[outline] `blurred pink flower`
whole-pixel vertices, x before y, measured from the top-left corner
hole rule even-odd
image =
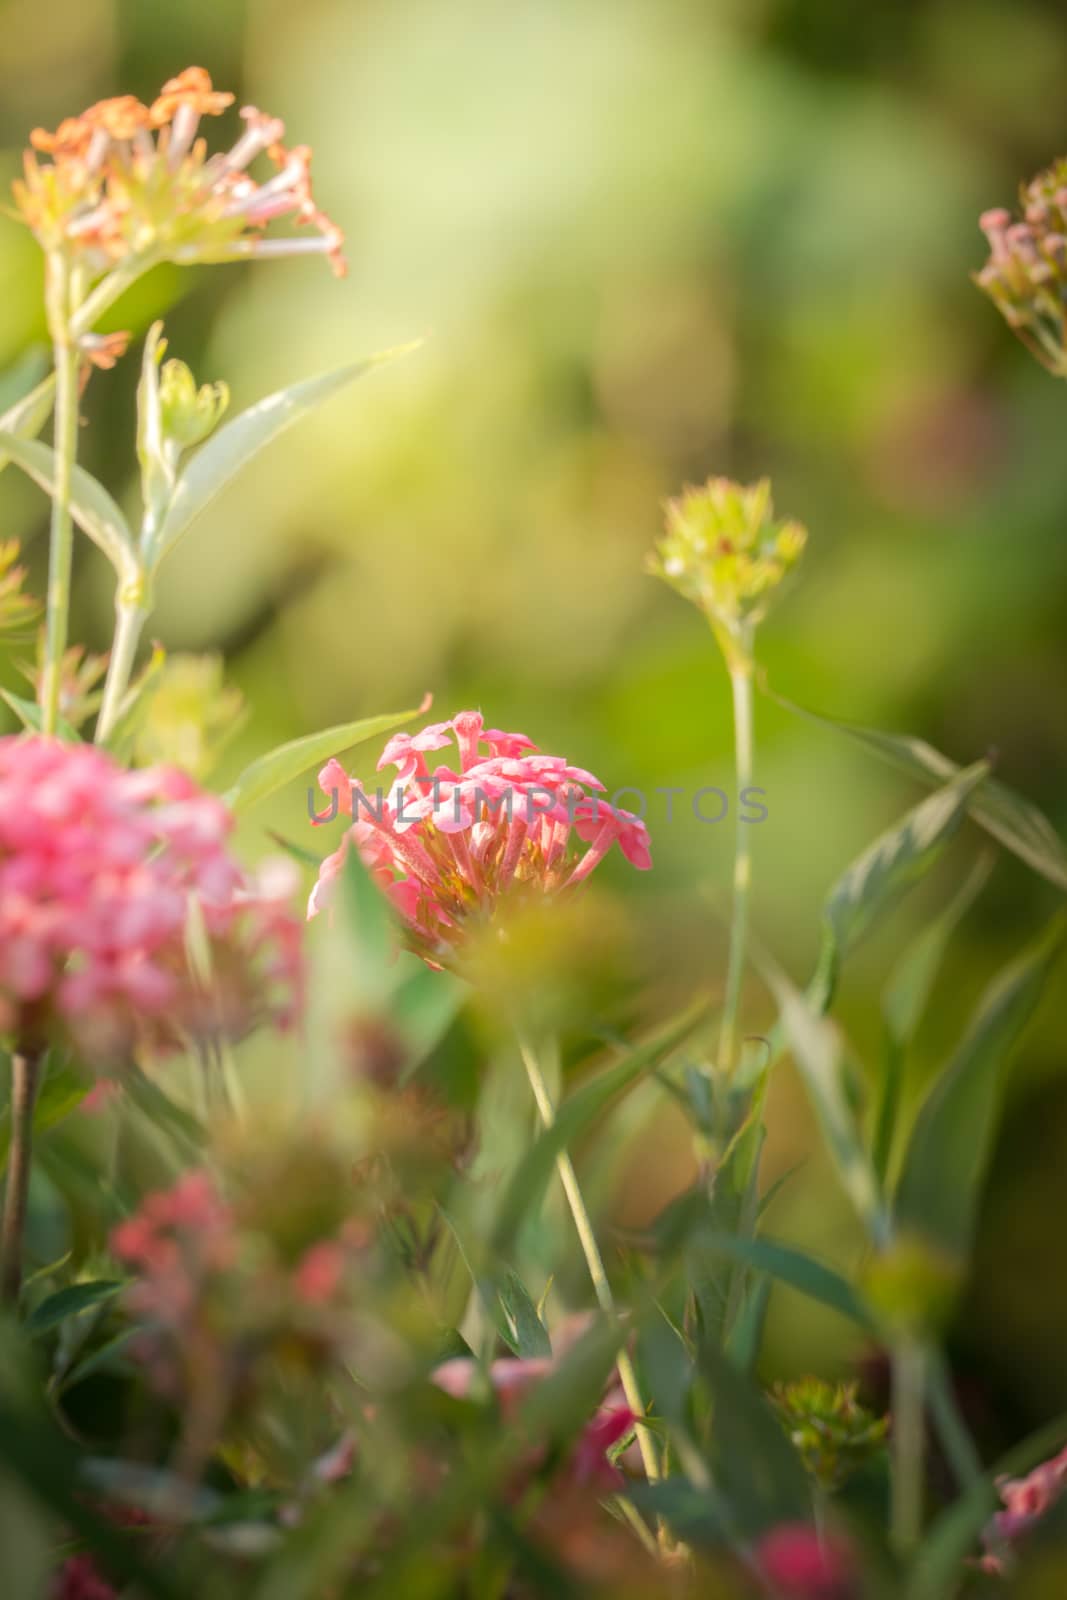
[[[203,1034],[237,1035],[266,1017],[284,1025],[295,1017],[301,994],[300,931],[275,882],[258,885],[246,878],[225,848],[232,820],[223,804],[176,770],[160,768],[128,772],[95,748],[35,736],[0,738],[0,1029],[27,1048],[60,1039],[97,1064],[122,1062],[140,1045],[163,1050]],[[191,971],[186,937],[199,922],[210,973]]]
[[[1003,1574],[1007,1568],[1005,1557],[1033,1528],[1062,1494],[1067,1477],[1067,1448],[1036,1467],[1022,1479],[1000,1478],[997,1485],[1005,1508],[994,1515],[984,1534],[987,1551],[980,1564],[988,1571]]]
[[[581,1431],[564,1468],[564,1479],[570,1487],[590,1487],[600,1494],[611,1493],[624,1485],[623,1475],[607,1458],[607,1452],[633,1430],[635,1417],[624,1401],[620,1391],[613,1390],[605,1398],[592,1418]],[[493,1394],[504,1422],[510,1426],[517,1421],[522,1404],[528,1394],[556,1368],[556,1357],[528,1358],[504,1357],[490,1363],[488,1374]],[[478,1364],[471,1358],[457,1357],[442,1363],[432,1374],[433,1383],[456,1398],[465,1399],[470,1395],[478,1374]],[[526,1467],[536,1469],[543,1453],[535,1447],[527,1458]]]
[[[849,1545],[834,1535],[821,1535],[806,1523],[782,1524],[762,1536],[753,1550],[756,1566],[770,1594],[782,1600],[852,1600],[859,1595],[856,1565]]]
[[[69,1557],[55,1573],[49,1593],[49,1600],[118,1600],[118,1590],[101,1575],[91,1555],[84,1553]]]
[[[340,813],[354,818],[338,849],[324,861],[308,907],[312,917],[327,904],[349,848],[353,844],[400,914],[413,947],[433,964],[440,964],[462,940],[465,922],[490,919],[502,899],[567,892],[586,880],[615,842],[634,867],[645,871],[652,865],[647,830],[640,818],[599,798],[605,787],[593,774],[558,757],[539,754],[526,735],[485,728],[479,711],[466,711],[414,734],[398,733],[387,743],[377,768],[396,767],[397,776],[390,790],[370,795],[334,759],[320,772],[319,784],[332,803],[316,820],[324,823]],[[458,748],[458,770],[443,764],[431,772],[425,756],[449,745],[453,737]]]

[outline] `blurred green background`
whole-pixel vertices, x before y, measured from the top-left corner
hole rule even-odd
[[[351,274],[339,285],[316,260],[156,274],[117,317],[137,330],[164,314],[172,353],[232,387],[235,407],[322,368],[425,333],[424,349],[348,392],[254,463],[169,560],[151,632],[174,651],[222,650],[252,713],[221,774],[292,734],[434,697],[442,717],[469,703],[622,786],[731,785],[727,683],[701,618],[641,571],[666,495],[711,473],[773,476],[777,506],[812,529],[802,579],[764,633],[763,658],[776,688],[826,712],[926,737],[960,761],[997,748],[1000,774],[1066,826],[1067,394],[1028,358],[967,278],[984,257],[975,218],[1066,146],[1067,29],[1053,0],[785,0],[255,0],[49,0],[0,3],[0,162],[13,176],[27,133],[114,92],[152,97],[163,80],[190,62],[287,121],[291,139],[314,145],[318,198],[348,232]],[[972,1284],[953,1341],[980,1426],[994,1443],[1067,1404],[1067,1275],[1059,1270],[1067,1189],[1067,1101],[1060,1045],[1065,1008],[1054,992],[1017,1061]],[[821,893],[858,849],[918,796],[836,737],[760,702],[756,771],[770,814],[756,834],[758,933],[798,980],[814,958]],[[655,872],[639,879],[618,859],[604,870],[633,931],[633,978],[650,1020],[723,978],[731,837],[652,796]],[[916,1089],[951,1046],[990,976],[1054,905],[1053,891],[1004,859],[958,942],[910,1069]],[[788,1068],[774,1087],[769,1178],[803,1162],[769,1219],[776,1231],[846,1263],[858,1245]],[[979,844],[971,834],[849,970],[840,1011],[873,1072],[880,1043],[878,996],[888,963],[966,869]],[[90,387],[84,460],[119,496],[132,494],[134,357]],[[618,1152],[618,1217],[638,1221],[687,1178],[688,1137],[666,1117]],[[41,342],[40,257],[27,233],[0,219],[0,372]],[[852,1354],[843,1327],[784,1295],[772,1321],[769,1368],[834,1370]],[[36,576],[43,573],[45,502],[25,478],[0,477],[0,532],[24,540]],[[105,649],[111,616],[107,569],[87,544],[78,554],[75,636]],[[306,797],[298,788],[252,818],[245,843],[261,851],[267,825],[306,840]],[[769,1002],[753,984],[750,1027],[770,1022]]]

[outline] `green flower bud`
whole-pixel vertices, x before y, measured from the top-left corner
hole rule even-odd
[[[770,482],[766,479],[747,487],[719,477],[698,488],[687,488],[681,497],[668,502],[666,530],[649,559],[649,569],[705,612],[726,648],[743,642],[765,615],[778,589],[800,559],[808,537],[805,528],[797,522],[774,519]]]
[[[162,367],[159,390],[164,438],[181,450],[191,448],[209,436],[217,426],[229,403],[229,387],[222,382],[197,387],[191,369],[181,360],[168,360]]]
[[[858,1403],[856,1382],[830,1383],[814,1377],[806,1377],[799,1380],[776,1384],[770,1396],[773,1407],[810,1474],[826,1490],[835,1490],[884,1448],[888,1429],[887,1419],[877,1417]]]

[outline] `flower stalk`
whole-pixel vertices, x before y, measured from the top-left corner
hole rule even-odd
[[[557,1158],[557,1171],[576,1229],[598,1303],[611,1322],[618,1323],[618,1312],[591,1221],[571,1158],[564,1149]],[[627,1349],[621,1348],[617,1358],[617,1369],[628,1407],[635,1417],[635,1431],[645,1473],[649,1482],[658,1482],[661,1472],[655,1442],[643,1419],[646,1413],[635,1368]],[[541,1121],[547,1131],[555,1123],[555,1108],[535,1051],[521,1033],[518,1040],[520,1052]]]
[[[727,974],[718,1048],[718,1067],[728,1076],[735,1067],[736,1035],[746,956],[752,869],[749,827],[738,804],[735,809],[735,827],[731,923]],[[733,705],[736,787],[739,797],[753,780],[753,707],[752,662],[747,642],[728,659]]]
[[[149,611],[140,592],[131,594],[120,588],[115,605],[115,628],[101,705],[95,733],[95,743],[105,745],[116,725],[130,681],[139,641]]]
[[[39,1084],[41,1052],[27,1048],[14,1052],[11,1058],[10,1144],[3,1215],[0,1231],[0,1303],[11,1308],[18,1302],[22,1281],[22,1252],[32,1155],[33,1118]]]
[[[891,1460],[892,1464],[891,1533],[894,1545],[901,1556],[909,1555],[917,1544],[921,1533],[924,1484],[924,1415],[925,1355],[921,1345],[912,1335],[905,1335],[896,1344],[891,1357],[892,1386]]]
[[[55,734],[58,726],[63,657],[67,647],[73,552],[73,527],[71,511],[71,486],[77,451],[79,392],[78,376],[79,354],[69,326],[77,293],[77,276],[59,252],[50,255],[47,266],[47,312],[53,345],[56,382],[54,420],[54,483],[52,495],[45,641],[40,693],[41,727],[45,734]]]

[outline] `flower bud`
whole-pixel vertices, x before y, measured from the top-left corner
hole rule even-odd
[[[208,437],[217,426],[229,403],[229,389],[223,381],[198,387],[191,371],[183,361],[172,359],[163,364],[160,380],[160,399],[164,437],[182,450],[195,446]]]
[[[698,488],[688,487],[680,497],[668,502],[666,531],[649,560],[649,569],[705,612],[726,648],[735,648],[764,617],[777,590],[799,560],[806,545],[807,531],[799,522],[775,520],[769,481],[765,479],[747,487],[719,477]]]

